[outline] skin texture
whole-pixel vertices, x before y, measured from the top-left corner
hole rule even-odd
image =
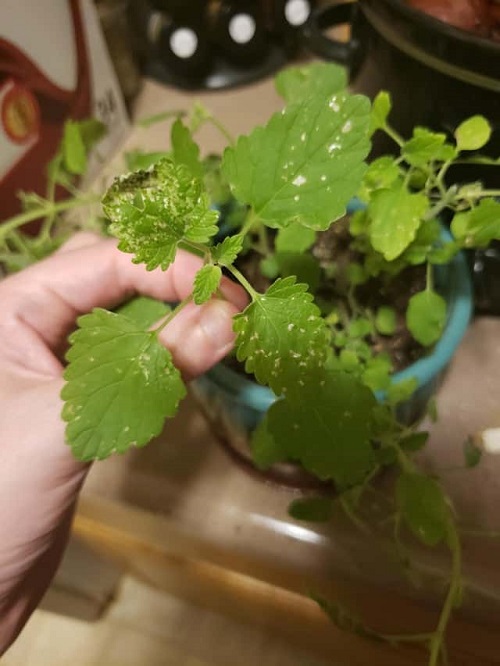
[[[76,317],[97,307],[112,308],[137,293],[171,301],[180,300],[191,293],[194,275],[202,264],[198,258],[180,251],[175,262],[166,272],[147,270],[131,263],[131,257],[119,252],[113,240],[102,240],[91,234],[77,235],[54,256],[0,282],[0,301],[2,308],[0,325],[0,528],[0,655],[11,644],[42,597],[54,574],[65,547],[77,496],[89,467],[75,460],[64,442],[64,425],[60,418],[63,359],[66,335],[75,327]],[[226,355],[233,345],[232,316],[246,305],[246,297],[240,287],[225,279],[220,288],[226,300],[217,299],[198,307],[191,304],[184,309],[161,334],[161,340],[170,350],[185,379],[190,379],[203,372]]]

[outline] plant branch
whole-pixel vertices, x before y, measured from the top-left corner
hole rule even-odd
[[[80,198],[72,198],[56,203],[49,202],[45,205],[25,212],[17,215],[5,221],[0,227],[0,241],[12,231],[30,222],[47,216],[52,215],[82,206],[90,205],[100,201],[101,196],[95,194]]]
[[[255,290],[244,276],[238,269],[233,266],[227,266],[227,270],[234,276],[247,291],[251,297],[253,301],[259,298],[260,294]]]
[[[165,319],[157,328],[153,329],[153,332],[157,338],[163,330],[181,310],[185,308],[193,300],[193,296],[194,295],[190,294],[177,305],[171,312],[166,315]]]

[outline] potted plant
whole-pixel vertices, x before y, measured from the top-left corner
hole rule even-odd
[[[478,116],[459,125],[451,142],[445,136],[418,127],[406,142],[389,125],[390,98],[382,92],[371,107],[367,98],[346,92],[343,72],[325,64],[285,71],[276,81],[287,105],[268,122],[226,148],[220,169],[204,167],[188,127],[178,118],[172,126],[172,149],[168,155],[137,156],[150,167],[118,178],[103,196],[105,230],[119,239],[119,248],[150,269],[169,267],[180,247],[202,256],[204,264],[195,278],[193,294],[169,311],[142,301],[134,312],[97,310],[78,319],[79,328],[71,335],[63,396],[67,439],[75,455],[82,460],[98,459],[145,444],[161,431],[165,418],[173,415],[186,389],[168,351],[158,341],[158,334],[189,301],[201,304],[216,295],[224,271],[246,288],[251,303],[234,320],[237,360],[276,396],[255,434],[253,450],[260,465],[292,458],[320,480],[331,482],[350,513],[382,468],[394,469],[393,520],[404,525],[425,545],[447,544],[452,554],[451,580],[437,629],[426,637],[432,666],[442,657],[445,626],[458,599],[461,584],[460,541],[455,515],[437,480],[421,472],[412,455],[428,438],[402,419],[398,410],[419,387],[413,375],[391,379],[395,361],[386,343],[400,329],[406,329],[405,340],[426,367],[428,348],[440,343],[458,299],[460,335],[470,315],[470,296],[460,248],[486,244],[500,235],[500,204],[480,184],[446,185],[445,176],[451,165],[487,143],[491,131],[486,120]],[[13,252],[52,247],[56,242],[50,233],[56,214],[96,200],[76,193],[75,197],[58,202],[25,196],[27,211],[0,226],[0,244],[8,261]],[[65,171],[81,171],[86,150],[81,126],[67,133],[55,172],[65,183]],[[237,202],[233,232],[217,240],[219,217],[209,193],[228,183]],[[372,132],[383,129],[401,148],[399,157],[384,157],[366,167]],[[331,497],[296,501],[290,511],[298,518],[328,518]],[[242,271],[248,256],[271,285],[260,290]],[[45,217],[40,236],[31,241],[19,234],[23,223]],[[356,194],[364,204],[351,218],[337,223]],[[451,236],[435,218],[447,209],[452,211]],[[420,383],[426,399],[434,377],[424,373]],[[478,462],[478,448],[469,444],[466,457],[470,465]],[[393,284],[410,285],[390,300]],[[199,109],[191,124],[202,120]],[[340,254],[331,254],[330,240]],[[163,318],[152,330],[151,322]],[[447,363],[441,358],[438,371]]]

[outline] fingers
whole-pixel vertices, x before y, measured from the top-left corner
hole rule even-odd
[[[233,345],[235,337],[232,328],[232,316],[238,312],[238,308],[226,301],[218,300],[213,300],[199,307],[190,304],[176,316],[160,335],[161,342],[171,351],[175,364],[181,371],[185,379],[188,380],[204,372],[221,359],[229,352]]]
[[[117,250],[115,241],[111,239],[95,241],[93,234],[78,235],[57,254],[3,281],[0,285],[0,299],[3,309],[3,322],[14,327],[20,322],[52,350],[56,349],[62,340],[72,328],[76,317],[97,307],[113,307],[139,292],[164,301],[180,301],[191,293],[194,277],[202,264],[199,258],[182,251],[178,251],[176,260],[167,271],[156,270],[148,272],[143,266],[133,264],[130,256]],[[247,300],[243,290],[225,278],[221,284],[222,294],[238,309],[244,308]]]

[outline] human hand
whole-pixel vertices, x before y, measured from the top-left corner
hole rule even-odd
[[[64,425],[60,417],[63,364],[59,361],[67,335],[74,328],[76,317],[97,307],[113,307],[137,293],[168,301],[181,300],[191,293],[194,276],[202,261],[180,250],[174,263],[166,272],[156,271],[148,272],[141,266],[132,264],[130,256],[117,251],[115,241],[101,239],[89,233],[76,236],[51,257],[0,282],[0,536],[0,655],[11,644],[40,600],[54,574],[66,544],[76,498],[89,467],[76,461],[64,440]],[[220,289],[227,300],[213,300],[199,307],[192,304],[183,309],[161,333],[160,339],[171,351],[176,364],[187,379],[202,373],[228,353],[233,343],[231,316],[246,305],[246,297],[240,288],[225,278]]]

